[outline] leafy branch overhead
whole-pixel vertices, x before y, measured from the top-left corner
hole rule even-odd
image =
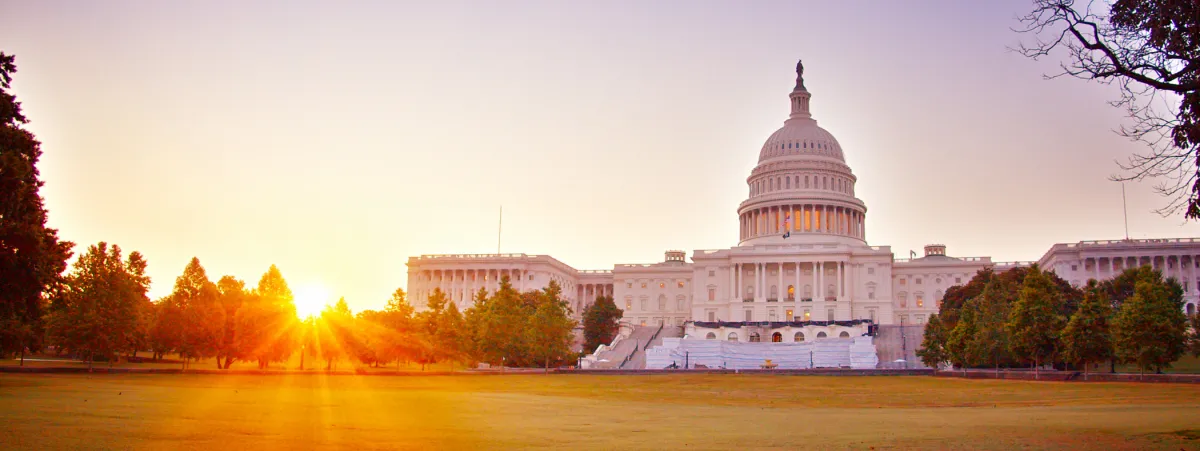
[[[1118,181],[1160,179],[1155,188],[1169,202],[1157,212],[1167,215],[1183,212],[1186,219],[1200,219],[1200,3],[1193,0],[1121,0],[1078,5],[1072,0],[1035,0],[1033,11],[1018,19],[1021,25],[1016,31],[1032,36],[1032,42],[1021,43],[1015,50],[1032,59],[1062,55],[1061,71],[1046,78],[1071,77],[1118,85],[1120,94],[1111,104],[1125,110],[1132,123],[1119,129],[1122,135],[1145,144],[1149,150],[1132,156],[1120,166],[1124,173],[1112,177]],[[1111,4],[1107,12],[1095,10]]]

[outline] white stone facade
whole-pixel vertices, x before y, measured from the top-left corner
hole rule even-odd
[[[844,160],[843,151],[834,136],[817,125],[809,109],[812,95],[803,87],[802,68],[790,97],[791,115],[760,149],[758,164],[747,179],[749,198],[738,206],[739,244],[728,249],[694,251],[690,264],[682,251],[669,251],[661,264],[617,264],[612,271],[580,271],[545,255],[428,255],[409,259],[409,288],[415,306],[422,308],[432,287],[440,287],[464,308],[469,307],[472,292],[482,286],[494,291],[499,275],[510,274],[518,290],[541,289],[552,280],[558,280],[577,315],[599,295],[612,295],[627,325],[684,325],[690,337],[745,341],[795,341],[866,333],[868,324],[923,324],[937,311],[946,289],[967,283],[978,270],[991,266],[999,272],[1033,262],[992,262],[989,257],[949,257],[945,245],[929,245],[921,258],[896,258],[889,246],[870,246],[866,239],[866,204],[855,196],[856,177]],[[1161,240],[1093,241],[1054,245],[1037,263],[1078,286],[1089,278],[1106,279],[1133,265],[1149,264],[1180,280],[1186,292],[1185,310],[1195,312],[1200,287],[1200,239],[1167,239]]]

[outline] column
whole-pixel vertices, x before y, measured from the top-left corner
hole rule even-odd
[[[751,292],[751,296],[753,300],[757,300],[759,293],[759,281],[760,269],[758,263],[754,263],[754,276],[753,287]]]
[[[763,269],[761,263],[755,263],[755,276],[753,296],[754,301],[757,302],[762,296],[762,275]]]
[[[813,289],[812,294],[812,299],[817,299],[818,290],[819,284],[819,261],[813,261],[809,263],[812,267],[812,285]]]
[[[835,295],[838,298],[839,302],[844,294],[843,287],[844,276],[843,278],[844,268],[844,262],[836,262],[837,268],[837,285]]]
[[[803,294],[801,284],[801,264],[799,260],[794,263],[795,267],[795,281],[794,288],[795,292],[794,297],[794,301],[799,301]]]
[[[1099,257],[1094,257],[1094,268],[1095,280],[1100,281],[1099,261],[1100,261]]]
[[[784,272],[783,263],[777,263],[778,275],[778,283],[777,300],[782,300],[786,299],[786,289],[783,283],[783,276]]]
[[[737,264],[731,262],[729,273],[729,285],[731,288],[731,295],[730,299],[735,299],[737,291],[737,282],[736,278],[737,274],[736,272]]]
[[[733,299],[742,300],[744,295],[743,280],[743,275],[744,267],[740,264],[735,263],[734,268],[736,272],[735,277],[736,277],[734,290],[733,291],[734,294]]]
[[[824,272],[823,270],[824,266],[822,261],[818,261],[816,265],[816,283],[814,287],[814,299],[824,299],[824,292],[823,288],[824,282]]]

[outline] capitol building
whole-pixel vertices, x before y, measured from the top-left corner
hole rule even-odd
[[[855,195],[857,178],[845,161],[844,150],[832,133],[820,127],[812,112],[812,95],[804,85],[803,66],[798,64],[795,88],[787,96],[791,112],[780,128],[766,139],[758,154],[758,164],[747,177],[748,197],[736,207],[739,235],[735,246],[725,249],[693,251],[689,261],[685,251],[668,250],[662,262],[643,264],[619,264],[604,270],[578,270],[548,255],[504,254],[453,254],[416,256],[408,259],[408,288],[413,305],[420,311],[435,287],[443,291],[461,308],[470,308],[472,295],[481,288],[495,291],[505,275],[518,290],[540,289],[557,280],[577,317],[598,296],[611,296],[623,313],[623,331],[642,326],[680,326],[688,338],[744,342],[800,342],[820,339],[856,337],[866,334],[870,325],[923,325],[938,309],[946,289],[967,283],[977,271],[990,267],[998,271],[1035,263],[1077,286],[1113,277],[1128,268],[1147,264],[1180,281],[1185,291],[1185,310],[1195,313],[1200,285],[1200,238],[1097,241],[1055,244],[1036,262],[994,262],[988,257],[955,257],[941,244],[928,244],[919,258],[897,258],[889,246],[869,245],[866,224],[867,204]]]

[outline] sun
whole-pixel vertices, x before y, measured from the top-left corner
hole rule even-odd
[[[331,295],[329,289],[318,283],[297,286],[294,296],[294,301],[298,318],[302,319],[312,316],[316,316],[320,314],[322,310],[330,301]]]

